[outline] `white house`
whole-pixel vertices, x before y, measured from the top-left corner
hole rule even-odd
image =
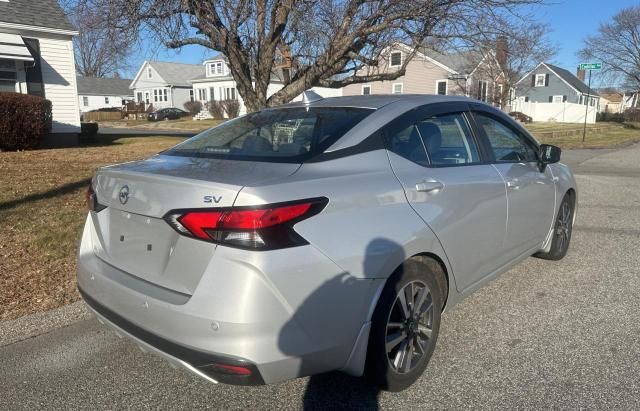
[[[189,81],[195,78],[201,76],[204,72],[202,65],[198,65],[177,63],[154,61],[145,61],[142,65],[129,87],[133,92],[136,103],[144,103],[148,106],[152,104],[154,109],[170,107],[183,108],[184,104],[192,99],[192,85]]]
[[[124,100],[132,101],[134,98],[133,92],[129,87],[132,80],[128,79],[79,77],[77,79],[78,97],[81,113],[103,108],[121,108]]]
[[[221,55],[217,56],[204,62],[201,74],[190,81],[192,83],[194,99],[204,104],[210,101],[235,100],[239,100],[240,106],[240,114],[246,113],[246,108],[242,99],[238,94],[236,87],[236,83],[231,74],[227,63],[227,59]],[[282,88],[282,81],[274,76],[273,76],[267,90],[267,96],[270,96]]]
[[[242,99],[239,95],[236,88],[236,83],[231,74],[226,57],[219,55],[208,60],[203,63],[204,69],[200,75],[192,80],[194,100],[200,101],[204,104],[210,101],[232,100],[239,99],[241,115],[246,113],[246,108]],[[273,74],[267,89],[267,97],[273,95],[283,87],[283,81],[279,75]],[[323,97],[331,97],[342,96],[342,89],[334,89],[319,87],[315,87],[310,89]],[[297,96],[293,101],[300,100],[301,96]],[[207,117],[206,112],[199,117]]]
[[[75,139],[79,131],[80,121],[72,37],[78,34],[76,30],[70,23],[56,0],[2,0],[0,4],[0,90],[41,96],[46,98],[52,102],[52,115],[53,119],[51,143],[56,144],[60,143],[68,137]]]

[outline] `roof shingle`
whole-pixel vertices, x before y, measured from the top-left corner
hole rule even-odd
[[[583,82],[570,72],[567,70],[557,66],[547,63],[543,63],[552,70],[559,76],[577,90],[582,93],[597,96],[598,93],[592,89],[591,89]]]
[[[65,30],[76,31],[75,27],[71,24],[60,6],[56,0],[11,0],[8,2],[0,2],[0,22],[10,23]]]
[[[191,86],[190,80],[198,77],[204,74],[204,66],[200,64],[189,64],[168,62],[152,61],[147,62],[155,69],[163,80],[168,84],[175,86]]]
[[[132,80],[128,79],[102,78],[84,77],[77,76],[78,95],[83,95],[128,96],[133,96],[133,91],[129,87]]]

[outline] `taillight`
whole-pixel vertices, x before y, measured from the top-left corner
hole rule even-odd
[[[295,224],[320,212],[327,203],[327,198],[321,198],[284,203],[253,207],[242,207],[218,209],[202,209],[180,210],[171,211],[165,216],[165,220],[178,232],[202,240],[241,248],[259,250],[269,250],[307,244],[309,243],[292,229]]]
[[[85,203],[89,211],[93,211],[98,212],[102,210],[107,207],[97,202],[97,197],[92,185],[89,185],[85,193]]]

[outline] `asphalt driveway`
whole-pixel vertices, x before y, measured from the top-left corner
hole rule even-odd
[[[81,305],[60,311],[55,318],[41,315],[0,325],[0,390],[0,408],[13,409],[52,408],[79,409],[161,408],[166,409],[219,408],[229,409],[332,408],[458,409],[463,408],[640,408],[640,145],[617,150],[590,150],[565,153],[565,159],[575,167],[579,186],[579,210],[571,249],[564,261],[552,262],[530,258],[444,315],[439,342],[427,372],[413,387],[402,393],[376,393],[357,380],[335,373],[268,386],[247,388],[210,384],[170,367],[158,358],[141,352],[132,344],[119,338],[82,313]],[[60,329],[56,324],[67,314],[79,320]]]

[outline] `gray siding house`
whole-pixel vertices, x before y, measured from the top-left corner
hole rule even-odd
[[[565,102],[577,104],[588,104],[594,107],[598,105],[599,96],[597,92],[589,88],[584,82],[567,70],[548,63],[541,62],[537,67],[522,78],[515,85],[515,98],[523,102],[548,103],[560,103]]]
[[[142,65],[129,87],[133,92],[136,103],[145,103],[146,108],[152,105],[154,109],[159,109],[171,107],[183,108],[185,103],[194,99],[191,80],[205,73],[205,68],[199,64],[186,64],[169,62],[151,61],[145,61]]]

